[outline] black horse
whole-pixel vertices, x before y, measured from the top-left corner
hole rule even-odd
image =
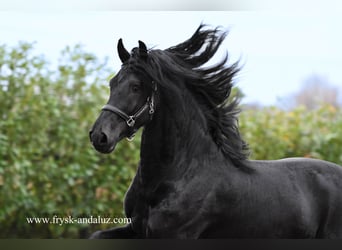
[[[132,137],[139,128],[143,127],[140,162],[136,175],[126,195],[124,205],[126,216],[132,219],[132,223],[122,227],[96,232],[90,238],[342,238],[342,168],[335,164],[320,160],[295,158],[272,161],[256,161],[248,160],[248,147],[240,136],[237,123],[238,101],[227,101],[231,91],[233,78],[238,71],[238,64],[227,66],[228,55],[219,63],[212,66],[204,66],[214,55],[227,34],[219,28],[211,29],[201,25],[190,39],[176,46],[163,50],[148,50],[143,42],[130,53],[124,48],[121,38],[118,43],[118,53],[123,64],[121,69],[115,77],[110,80],[110,97],[90,132],[91,142],[99,152],[110,153],[121,139]]]

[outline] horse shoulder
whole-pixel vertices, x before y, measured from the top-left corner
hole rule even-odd
[[[228,172],[224,175],[218,171],[211,169],[197,172],[194,178],[184,177],[169,183],[161,189],[165,192],[157,197],[163,197],[149,209],[148,224],[147,224],[150,237],[198,238],[212,225],[212,220],[219,220],[220,216],[222,212],[219,198],[221,182],[227,182]],[[229,193],[225,193],[225,198],[229,197]]]

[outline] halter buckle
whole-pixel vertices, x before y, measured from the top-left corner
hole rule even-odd
[[[155,110],[154,111],[154,106],[153,99],[150,103],[149,108],[149,113],[150,115],[154,114]]]
[[[129,118],[126,122],[129,127],[133,127],[135,125],[135,121],[134,116],[129,116]]]
[[[157,87],[156,86],[158,85],[154,85],[154,89],[151,97],[152,98],[148,97],[147,101],[149,104],[149,114],[152,115],[153,115],[155,111],[154,108],[154,92],[155,92]]]

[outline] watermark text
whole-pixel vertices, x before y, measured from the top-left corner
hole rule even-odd
[[[126,218],[108,217],[96,216],[82,217],[66,216],[52,215],[54,216],[48,217],[26,217],[26,220],[28,224],[55,224],[61,226],[67,224],[126,224],[131,223],[131,218]]]

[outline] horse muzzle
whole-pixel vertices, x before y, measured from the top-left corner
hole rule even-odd
[[[93,127],[89,132],[89,137],[91,142],[94,147],[98,152],[107,154],[112,152],[115,148],[116,144],[124,137],[122,132],[125,128],[125,123],[121,122],[113,129],[109,126],[99,126],[96,122]]]

